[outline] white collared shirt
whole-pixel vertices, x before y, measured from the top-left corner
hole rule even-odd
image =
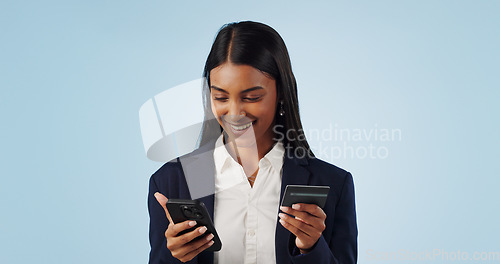
[[[223,134],[216,141],[214,153],[215,177],[214,225],[222,242],[222,250],[214,253],[214,264],[231,264],[238,263],[251,264],[262,263],[269,264],[276,263],[275,250],[275,234],[277,222],[281,184],[281,173],[285,148],[281,142],[277,142],[273,147],[259,162],[259,170],[252,188],[246,177],[242,166],[231,157],[223,143]]]

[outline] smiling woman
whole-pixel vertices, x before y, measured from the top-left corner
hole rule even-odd
[[[297,84],[293,74],[289,55],[285,43],[279,34],[272,28],[264,24],[248,21],[225,25],[219,32],[213,44],[205,65],[203,76],[206,78],[208,86],[204,90],[204,96],[206,120],[212,120],[210,103],[212,96],[213,86],[218,87],[212,79],[216,78],[219,83],[228,77],[242,84],[243,80],[237,77],[245,77],[248,86],[239,88],[245,90],[260,82],[266,83],[262,87],[267,91],[272,90],[276,97],[275,101],[265,107],[275,107],[269,111],[274,115],[274,124],[281,124],[284,132],[290,128],[293,137],[303,136],[301,119],[299,114]],[[202,145],[216,137],[223,131],[223,126],[206,121],[200,140]],[[284,145],[292,145],[294,149],[307,152],[308,156],[314,157],[307,141],[303,140],[295,142],[289,142],[285,139]],[[219,70],[229,64],[241,67],[232,67],[219,74]],[[242,76],[227,76],[239,73]],[[274,85],[274,89],[270,89],[269,85]],[[211,133],[214,129],[216,133]]]
[[[297,87],[284,41],[274,29],[261,23],[246,21],[226,25],[219,31],[207,59],[203,75],[206,79],[204,90],[205,121],[200,137],[200,148],[164,165],[151,177],[148,201],[150,216],[150,263],[257,263],[355,263],[357,259],[357,228],[352,174],[342,169],[315,158],[304,135],[299,113]],[[208,233],[206,228],[192,221],[172,222],[166,206],[168,199],[193,199],[192,195],[201,188],[213,190],[206,196],[199,198],[207,207],[223,246],[219,253],[210,251],[214,236]],[[306,203],[295,204],[291,207],[280,207],[278,202],[282,199],[286,185],[318,185],[331,187],[324,207]]]

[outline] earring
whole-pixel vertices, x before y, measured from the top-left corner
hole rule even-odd
[[[284,116],[285,112],[283,104],[283,101],[280,101],[280,107],[279,114],[280,116]]]

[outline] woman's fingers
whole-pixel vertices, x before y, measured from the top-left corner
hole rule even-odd
[[[288,214],[280,213],[279,215],[280,219],[280,223],[297,237],[296,242],[297,247],[302,250],[307,250],[314,246],[314,245],[318,240],[326,227],[325,224],[326,215],[322,209],[316,205],[312,204],[295,204],[291,207],[280,207],[281,210]]]
[[[170,223],[173,223],[172,219],[166,207],[166,204],[168,200],[169,199],[162,194],[158,192],[157,191],[154,195],[157,200],[163,208]]]
[[[281,210],[286,213],[295,216],[295,219],[300,220],[322,231],[326,228],[324,221],[325,220],[324,218],[320,218],[316,216],[309,213],[310,212],[296,210],[289,207],[280,207]]]
[[[165,235],[168,237],[174,237],[178,235],[181,232],[185,230],[189,229],[193,227],[197,224],[196,221],[191,220],[187,220],[176,224],[171,223],[168,227]]]
[[[296,219],[295,218],[285,214],[281,213],[279,215],[280,219],[290,225],[290,227],[286,229],[288,229],[289,230],[297,236],[299,236],[301,232],[297,232],[294,230],[298,230],[307,235],[312,237],[316,237],[318,234],[321,235],[321,231],[308,224],[303,221]]]
[[[308,250],[313,247],[316,242],[319,238],[315,238],[303,232],[302,230],[295,226],[291,224],[288,220],[280,219],[279,222],[296,237],[296,245],[301,251],[302,253],[302,250]]]
[[[314,204],[309,204],[300,203],[296,204],[293,204],[292,207],[293,210],[300,211],[308,212],[310,214],[322,219],[326,219],[326,215],[322,209],[318,206]]]
[[[189,252],[179,259],[183,262],[185,262],[191,260],[201,252],[208,248],[214,244],[214,241],[212,240],[213,236],[214,235],[210,234],[205,236],[205,237],[195,241],[191,242],[192,245],[189,246]]]
[[[282,225],[284,227],[297,237],[301,236],[301,237],[305,235],[307,236],[309,236],[295,226],[291,224],[286,220],[280,217],[280,219],[279,221]]]
[[[167,229],[166,235],[167,239],[167,248],[173,253],[183,256],[189,252],[189,248],[188,244],[196,238],[206,233],[207,228],[203,226],[204,227],[199,227],[191,231],[181,235],[177,235],[179,231],[180,232],[184,230],[185,226],[180,226],[190,221],[184,221],[186,222],[179,223],[177,229],[172,228],[172,230]],[[177,234],[173,235],[175,231]],[[189,225],[188,228],[192,228]]]
[[[196,229],[181,235],[175,237],[177,243],[184,245],[190,242],[196,238],[204,234],[207,230],[208,229],[204,226],[196,228]]]

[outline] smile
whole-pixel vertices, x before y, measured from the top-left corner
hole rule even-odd
[[[231,128],[237,131],[240,131],[245,130],[251,126],[255,121],[251,122],[250,122],[246,124],[237,126],[238,125],[228,124],[232,127]]]

